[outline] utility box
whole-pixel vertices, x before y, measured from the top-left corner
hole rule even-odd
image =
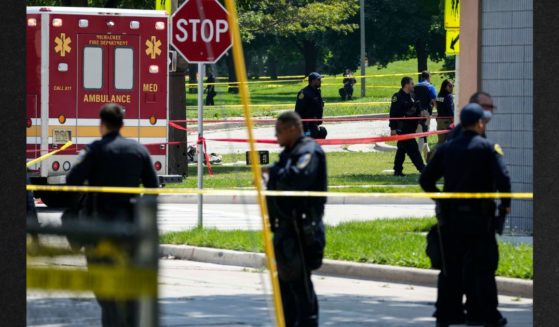
[[[269,164],[269,151],[263,150],[259,151],[257,151],[258,153],[259,158],[259,162],[262,166],[263,165]],[[250,157],[250,151],[246,151],[246,164],[249,165],[251,164]]]

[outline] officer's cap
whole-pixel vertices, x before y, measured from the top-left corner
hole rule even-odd
[[[470,126],[476,123],[479,119],[483,119],[488,122],[492,116],[489,111],[484,111],[480,105],[475,103],[468,103],[462,110],[460,114],[460,121],[463,126]]]
[[[319,73],[315,72],[311,72],[308,76],[308,80],[309,82],[316,79],[321,79],[322,77]]]

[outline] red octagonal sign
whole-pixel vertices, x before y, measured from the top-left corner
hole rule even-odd
[[[190,63],[215,63],[231,46],[231,41],[228,18],[228,13],[224,7],[216,0],[187,0],[181,6],[172,16],[172,34],[171,43],[182,56]]]

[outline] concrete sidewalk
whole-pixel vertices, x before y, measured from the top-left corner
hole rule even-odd
[[[322,267],[315,273],[323,275],[396,283],[408,284],[432,287],[436,287],[438,271],[434,270],[359,263],[325,259]],[[163,256],[186,260],[217,264],[247,267],[260,269],[267,267],[263,253],[256,253],[198,247],[183,245],[160,245],[160,254]],[[497,282],[500,295],[505,295],[532,298],[533,294],[533,281],[527,280],[498,277]]]

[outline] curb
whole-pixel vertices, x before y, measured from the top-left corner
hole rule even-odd
[[[348,278],[353,278],[385,282],[417,285],[419,286],[436,287],[438,271],[434,270],[373,264],[359,263],[325,259],[321,268],[315,272],[316,274]],[[239,266],[260,269],[266,266],[264,254],[260,253],[246,252],[181,245],[160,245],[160,256],[170,256],[178,259],[225,265]],[[533,281],[513,278],[497,277],[497,285],[500,295],[515,296],[526,298],[533,298]]]

